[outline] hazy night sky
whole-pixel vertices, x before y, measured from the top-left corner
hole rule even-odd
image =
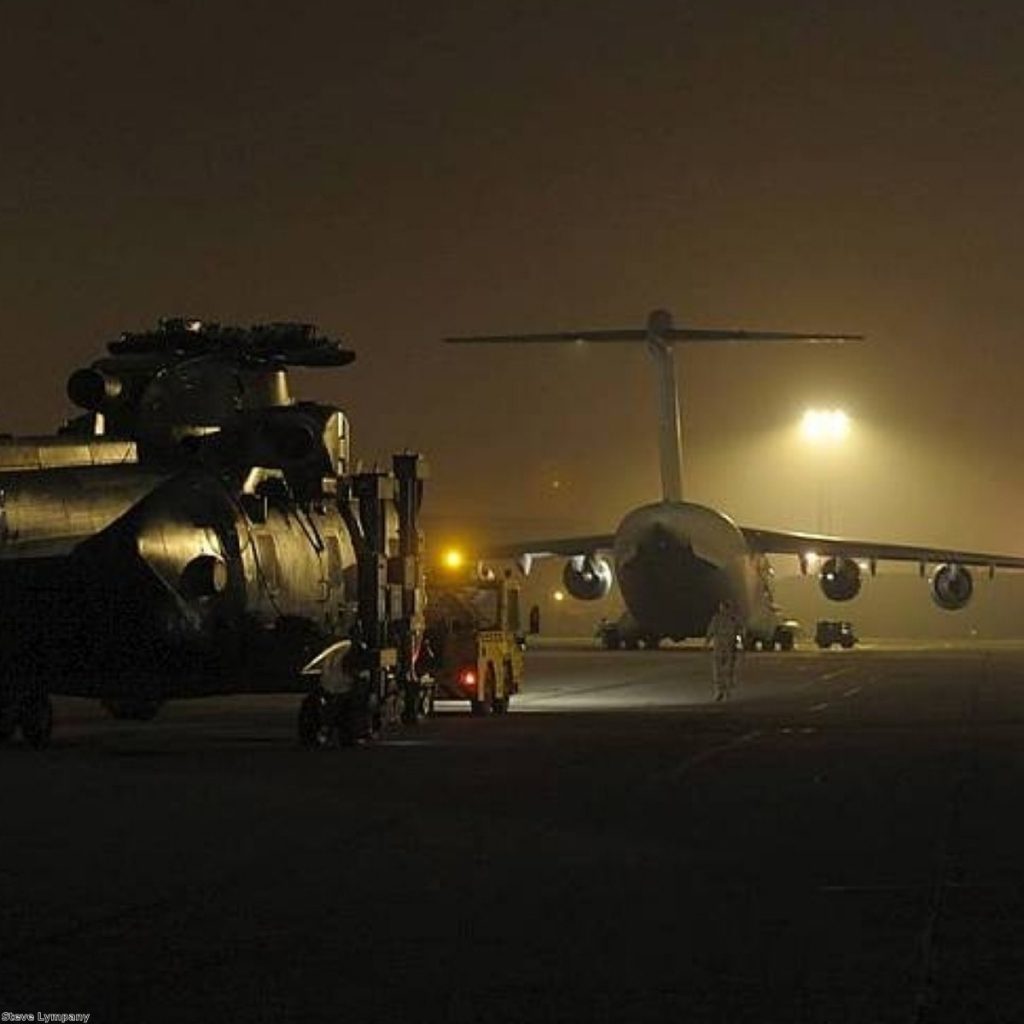
[[[43,432],[69,413],[63,381],[116,334],[180,313],[228,322],[310,319],[359,351],[352,369],[298,378],[308,394],[343,405],[352,419],[356,452],[369,460],[406,446],[427,451],[433,466],[432,513],[527,520],[527,529],[610,530],[629,507],[658,495],[653,376],[643,349],[469,350],[441,346],[443,334],[637,325],[658,304],[693,326],[866,332],[871,342],[858,348],[706,347],[683,351],[687,497],[716,504],[748,524],[814,530],[826,471],[834,527],[871,538],[1024,551],[1022,401],[1024,142],[1024,13],[1017,3],[886,3],[485,2],[281,4],[6,0],[0,44],[0,283],[4,320],[3,429]],[[805,405],[842,403],[855,418],[855,442],[822,472],[793,438]]]

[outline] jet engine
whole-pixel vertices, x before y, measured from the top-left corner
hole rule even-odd
[[[948,611],[960,610],[968,604],[973,594],[973,580],[968,568],[954,563],[939,565],[930,580],[932,599],[937,606]]]
[[[857,596],[861,587],[861,569],[854,560],[840,556],[834,556],[825,560],[821,567],[819,583],[825,596],[832,601],[848,601]]]
[[[563,573],[564,584],[571,596],[579,600],[596,600],[606,596],[610,591],[613,580],[613,573],[610,563],[605,559],[596,555],[578,555],[573,557],[566,563]]]
[[[105,373],[98,369],[90,367],[77,370],[72,373],[67,382],[67,393],[70,399],[76,405],[91,412],[100,412],[120,398],[124,389],[124,384],[120,377]]]

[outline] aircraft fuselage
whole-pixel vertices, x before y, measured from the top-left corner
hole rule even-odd
[[[49,692],[99,697],[144,696],[161,699],[221,692],[301,689],[309,685],[297,673],[319,650],[348,633],[355,613],[356,566],[351,537],[336,505],[325,503],[304,508],[289,500],[269,501],[257,521],[249,517],[236,494],[216,475],[197,467],[163,474],[134,465],[121,468],[89,467],[3,474],[4,498],[0,514],[0,692],[43,683]]]
[[[686,502],[660,502],[634,509],[622,520],[615,534],[614,552],[620,589],[628,609],[643,632],[679,640],[703,635],[719,601],[728,599],[752,637],[764,638],[773,635],[778,619],[772,596],[767,566],[762,555],[751,550],[740,530],[726,515],[705,506]]]

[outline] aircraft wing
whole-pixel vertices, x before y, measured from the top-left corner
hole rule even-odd
[[[604,534],[546,540],[528,541],[486,546],[478,553],[484,558],[519,558],[525,556],[532,559],[555,556],[570,556],[591,554],[600,551],[610,551],[614,543],[614,534]]]
[[[964,551],[922,546],[882,543],[810,534],[784,532],[741,527],[743,534],[752,548],[765,554],[788,554],[803,556],[813,553],[819,556],[836,556],[937,564],[944,563],[995,568],[1024,569],[1024,556]]]

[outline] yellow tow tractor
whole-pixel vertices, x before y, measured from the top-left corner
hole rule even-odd
[[[501,714],[507,712],[512,696],[519,691],[523,675],[525,639],[521,624],[519,586],[507,575],[498,576],[490,571],[467,572],[454,557],[445,557],[441,573],[433,572],[428,580],[424,635],[417,664],[418,675],[433,679],[433,699],[469,701],[473,715]]]

